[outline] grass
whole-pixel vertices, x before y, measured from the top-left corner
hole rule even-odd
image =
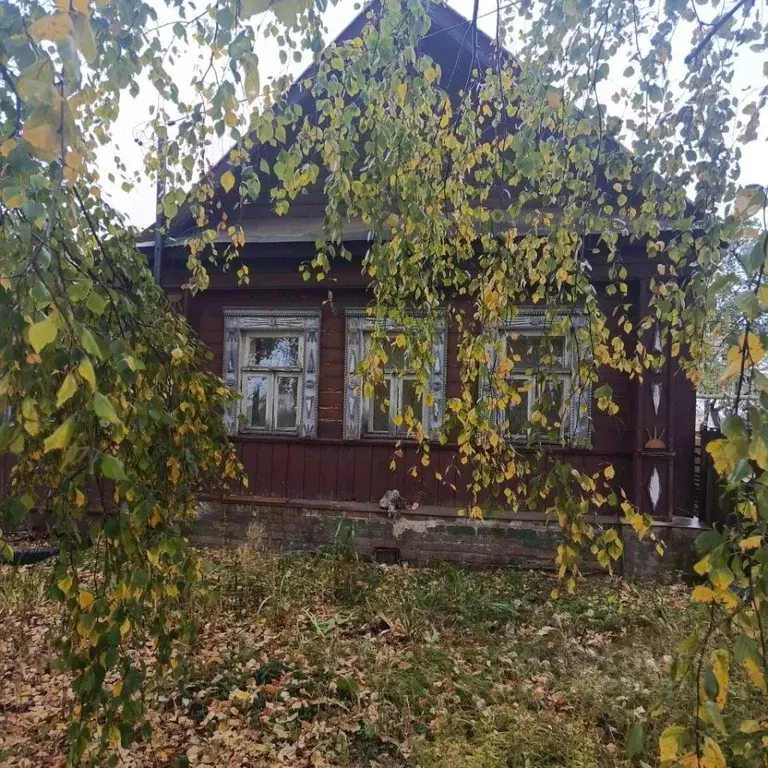
[[[626,732],[634,721],[647,719],[666,683],[671,651],[697,621],[684,585],[630,582],[602,577],[584,579],[575,595],[551,602],[552,577],[537,572],[470,572],[446,566],[420,569],[364,563],[341,551],[319,556],[278,556],[263,551],[256,530],[238,550],[209,552],[214,602],[194,608],[202,625],[183,680],[157,680],[147,696],[154,736],[122,756],[125,765],[405,766],[470,768],[629,767],[623,746]],[[66,677],[50,669],[45,628],[54,625],[55,612],[43,595],[44,568],[4,568],[0,576],[0,751],[14,765],[58,764],[65,748]],[[654,764],[654,740],[665,720],[649,720],[651,746],[645,758]],[[690,705],[685,689],[670,701],[676,717]],[[16,642],[21,620],[39,629],[24,643]],[[41,730],[41,706],[51,708]]]

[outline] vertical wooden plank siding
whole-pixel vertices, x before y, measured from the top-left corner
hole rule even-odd
[[[370,297],[363,286],[355,287],[346,272],[329,303],[327,288],[307,286],[294,272],[297,263],[280,261],[264,269],[263,279],[253,281],[260,288],[238,288],[232,281],[224,286],[225,276],[214,276],[210,290],[189,299],[188,316],[199,336],[212,352],[211,371],[221,374],[223,347],[223,312],[225,308],[322,308],[319,360],[318,435],[316,440],[274,436],[237,438],[249,480],[248,493],[292,499],[377,502],[385,490],[399,488],[408,502],[454,507],[464,506],[470,500],[460,470],[468,477],[470,467],[455,466],[453,448],[432,447],[430,466],[424,467],[415,446],[405,442],[394,471],[389,468],[395,448],[394,441],[343,441],[345,308],[365,306]],[[616,468],[616,480],[646,509],[650,466],[644,454],[646,422],[640,383],[608,370],[601,379],[612,386],[620,412],[612,418],[593,407],[592,453],[566,452],[563,458],[591,473],[600,471],[609,462]],[[676,366],[670,365],[665,394],[670,443],[664,470],[665,497],[657,505],[656,516],[669,505],[677,514],[690,512],[692,498],[694,391]],[[447,397],[457,397],[461,387],[457,354],[459,339],[457,329],[451,326],[448,336]],[[648,300],[644,280],[636,280],[631,290],[642,308]],[[610,318],[616,301],[605,300],[604,309]],[[661,467],[661,454],[650,458]],[[416,465],[418,473],[414,478],[409,470]],[[672,479],[666,478],[667,465]]]

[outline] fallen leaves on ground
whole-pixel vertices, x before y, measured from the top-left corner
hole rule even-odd
[[[684,586],[590,578],[579,585],[577,595],[551,602],[552,578],[541,573],[469,572],[447,567],[415,569],[405,566],[377,566],[340,554],[309,556],[267,554],[251,543],[237,550],[210,552],[212,602],[193,607],[201,625],[182,677],[155,680],[146,692],[147,714],[154,734],[120,756],[125,766],[442,766],[474,768],[498,766],[629,766],[622,745],[628,727],[650,709],[665,682],[670,650],[690,626],[693,615]],[[0,569],[0,760],[16,767],[65,764],[67,714],[71,699],[66,674],[56,671],[50,637],[57,623],[56,606],[44,598],[45,565]]]

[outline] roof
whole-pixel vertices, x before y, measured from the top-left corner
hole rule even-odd
[[[315,186],[314,199],[311,194],[294,200],[288,214],[281,216],[276,215],[268,198],[269,184],[262,185],[262,200],[247,203],[240,211],[240,224],[247,243],[313,242],[322,234],[325,209],[321,189],[323,181],[322,176]],[[498,48],[495,41],[481,30],[477,29],[477,48],[474,50],[474,33],[471,38],[467,33],[472,21],[441,1],[430,6],[431,28],[422,38],[422,49],[435,60],[446,59],[453,71],[448,79],[448,87],[456,71],[466,72],[472,62],[482,70],[492,66],[499,56],[512,57],[508,51]],[[221,188],[220,181],[223,174],[230,169],[238,177],[241,169],[230,166],[228,151],[211,170],[212,180],[223,209],[231,213],[239,205],[238,183],[227,193]],[[189,203],[185,203],[173,220],[164,238],[167,246],[177,245],[198,232]],[[284,109],[294,104],[305,108],[313,98],[311,92],[304,84],[306,80],[312,80],[317,68],[314,63],[302,73],[285,93]],[[334,40],[337,45],[360,35],[366,23],[368,13],[376,7],[375,3],[365,7]],[[349,220],[345,226],[345,240],[365,240],[368,229],[361,220]],[[139,247],[148,248],[152,243],[155,228],[149,228],[139,236]],[[605,136],[609,151],[631,153],[611,137]],[[266,155],[280,148],[260,144],[257,140],[250,154],[253,159],[264,146]],[[225,232],[216,241],[229,243],[231,239]],[[614,194],[611,185],[607,185],[605,190],[608,195]],[[464,56],[464,69],[455,66],[454,62],[461,64]],[[447,39],[453,45],[444,45]]]
[[[438,35],[443,35],[460,49],[470,51],[467,43],[471,42],[466,32],[472,21],[441,1],[430,6],[431,28],[421,40],[428,41],[425,46],[434,49],[438,47]],[[285,217],[274,217],[272,222],[262,222],[258,230],[252,225],[244,225],[246,242],[269,242],[314,241],[318,233],[316,222],[310,222],[308,216],[298,229],[286,222]],[[185,203],[174,218],[164,238],[168,244],[181,241],[198,231],[189,204]],[[304,82],[313,78],[316,68],[314,63],[308,67],[294,82],[285,94],[285,105],[305,105],[312,97]],[[494,39],[478,28],[477,37],[476,64],[483,68],[490,65],[497,49]],[[374,5],[370,4],[363,8],[333,41],[336,45],[359,36],[367,20],[367,15]],[[229,169],[237,175],[238,169],[230,168],[228,151],[212,168],[212,180],[215,187],[220,189],[221,176]],[[150,226],[139,235],[138,248],[148,248],[153,244],[154,226]],[[364,238],[368,229],[359,222],[350,222],[349,235],[351,239]],[[223,194],[220,198],[225,209],[229,200],[235,203],[235,193]],[[252,156],[259,149],[258,141],[252,151]],[[229,238],[225,235],[219,239],[229,242]]]

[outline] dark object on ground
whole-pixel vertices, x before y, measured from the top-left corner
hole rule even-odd
[[[20,549],[14,550],[13,558],[10,562],[15,565],[25,565],[34,564],[56,556],[59,552],[59,547],[47,547],[43,548],[38,548]],[[9,562],[5,559],[0,556],[1,562]]]

